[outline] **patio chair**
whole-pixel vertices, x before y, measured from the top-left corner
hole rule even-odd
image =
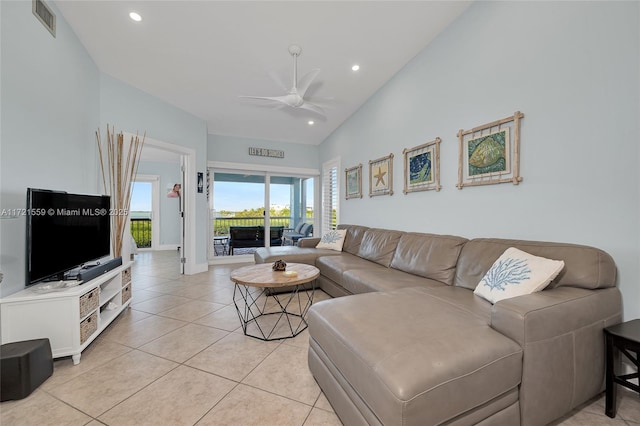
[[[283,234],[282,241],[283,239],[283,245],[296,245],[299,239],[302,238],[308,237],[312,234],[313,230],[313,225],[305,222],[300,222],[295,228],[291,229],[286,229]]]

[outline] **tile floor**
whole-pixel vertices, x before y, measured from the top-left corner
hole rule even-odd
[[[274,342],[263,342],[243,335],[232,301],[233,285],[228,278],[229,272],[242,265],[211,266],[208,272],[192,276],[177,275],[177,256],[175,252],[143,252],[137,255],[133,268],[133,303],[83,352],[80,364],[74,367],[69,357],[56,360],[54,374],[26,399],[0,403],[0,425],[17,425],[262,425],[341,425],[339,420],[308,370],[307,363],[308,333],[304,332],[294,339]],[[553,425],[640,425],[640,397],[621,388],[619,392],[618,416],[612,420],[604,415],[604,401],[601,395]],[[323,292],[317,292],[316,301],[327,297]]]

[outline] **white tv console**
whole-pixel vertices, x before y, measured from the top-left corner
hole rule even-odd
[[[0,299],[0,327],[2,344],[19,341],[43,338],[49,338],[54,358],[72,356],[74,365],[80,362],[81,353],[131,302],[131,261],[83,284],[47,292],[38,291],[38,284]]]

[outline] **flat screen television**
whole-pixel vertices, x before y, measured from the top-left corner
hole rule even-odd
[[[26,286],[43,281],[74,279],[68,272],[88,263],[110,255],[110,196],[75,194],[59,191],[27,188],[26,223]]]

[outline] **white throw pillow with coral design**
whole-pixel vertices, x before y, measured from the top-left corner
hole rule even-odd
[[[333,230],[323,235],[320,241],[316,246],[316,248],[330,249],[332,250],[341,251],[345,240],[346,230]]]
[[[480,296],[492,303],[496,303],[497,301],[543,290],[560,272],[564,267],[564,261],[553,260],[535,256],[512,247],[506,250],[494,263],[482,279],[474,291],[476,295]]]

